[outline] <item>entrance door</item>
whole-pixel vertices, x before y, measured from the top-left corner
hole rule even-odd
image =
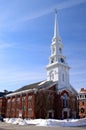
[[[64,115],[64,119],[67,119],[67,112],[65,110]]]
[[[49,118],[52,118],[52,112],[49,112]]]

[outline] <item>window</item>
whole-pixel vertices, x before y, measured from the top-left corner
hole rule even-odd
[[[81,108],[81,113],[84,113],[84,108]]]
[[[66,93],[63,95],[63,106],[64,108],[69,106],[66,105],[68,105],[67,100],[68,102],[67,98],[68,100]]]
[[[29,108],[32,108],[32,101],[29,101]]]
[[[11,100],[9,98],[7,102],[9,103]]]
[[[26,96],[22,97],[22,108],[23,112],[26,111],[26,97],[24,97]]]
[[[64,63],[64,59],[62,57],[60,60],[61,63]]]
[[[13,103],[15,100],[15,98],[13,98],[12,101]]]
[[[81,99],[81,94],[80,97]]]
[[[22,100],[22,102],[25,101],[26,97],[23,97]]]
[[[19,109],[20,107],[20,98],[19,96],[16,100],[16,108]]]
[[[9,98],[7,101],[7,111],[9,109],[10,111],[11,105],[11,100]]]
[[[64,83],[64,74],[62,74],[62,80]]]
[[[62,49],[60,47],[59,50],[60,54],[62,51]]]
[[[85,95],[82,95],[81,93],[80,98],[85,98]]]
[[[15,106],[15,99],[12,99],[12,103],[11,106],[13,110]]]
[[[52,72],[50,75],[50,80],[53,80],[54,78],[54,74]]]
[[[84,95],[82,95],[82,98],[84,98]]]
[[[51,61],[51,63],[54,63],[54,58],[52,58]]]
[[[32,109],[29,108],[28,111],[28,117],[31,118],[32,114]]]
[[[32,96],[30,96],[29,95],[28,100],[32,100]]]
[[[20,101],[20,98],[17,98],[16,101]]]
[[[28,107],[31,108],[32,108],[32,96],[29,96],[28,99]]]
[[[82,102],[82,105],[84,105],[84,102]]]

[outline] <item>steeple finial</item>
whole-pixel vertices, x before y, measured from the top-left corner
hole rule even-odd
[[[57,9],[55,9],[55,18],[54,31],[54,38],[56,38],[56,40],[59,36],[59,31],[58,27],[57,14]]]

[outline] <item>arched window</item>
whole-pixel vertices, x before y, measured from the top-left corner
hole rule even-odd
[[[67,95],[66,92],[63,96],[63,107],[67,107]]]
[[[50,80],[54,80],[54,72],[52,70],[50,73]]]
[[[50,80],[53,80],[54,79],[54,75],[55,74],[51,73],[50,78]]]

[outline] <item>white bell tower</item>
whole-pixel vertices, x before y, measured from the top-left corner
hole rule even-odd
[[[55,10],[55,18],[54,31],[54,35],[52,39],[51,48],[51,54],[49,58],[49,63],[46,68],[47,72],[47,79],[48,81],[52,80],[53,81],[57,81],[58,85],[58,88],[67,87],[69,86],[69,70],[70,68],[66,62],[66,58],[63,54],[62,51],[63,53],[63,46],[62,41],[59,35],[59,32],[57,18],[57,10]]]

